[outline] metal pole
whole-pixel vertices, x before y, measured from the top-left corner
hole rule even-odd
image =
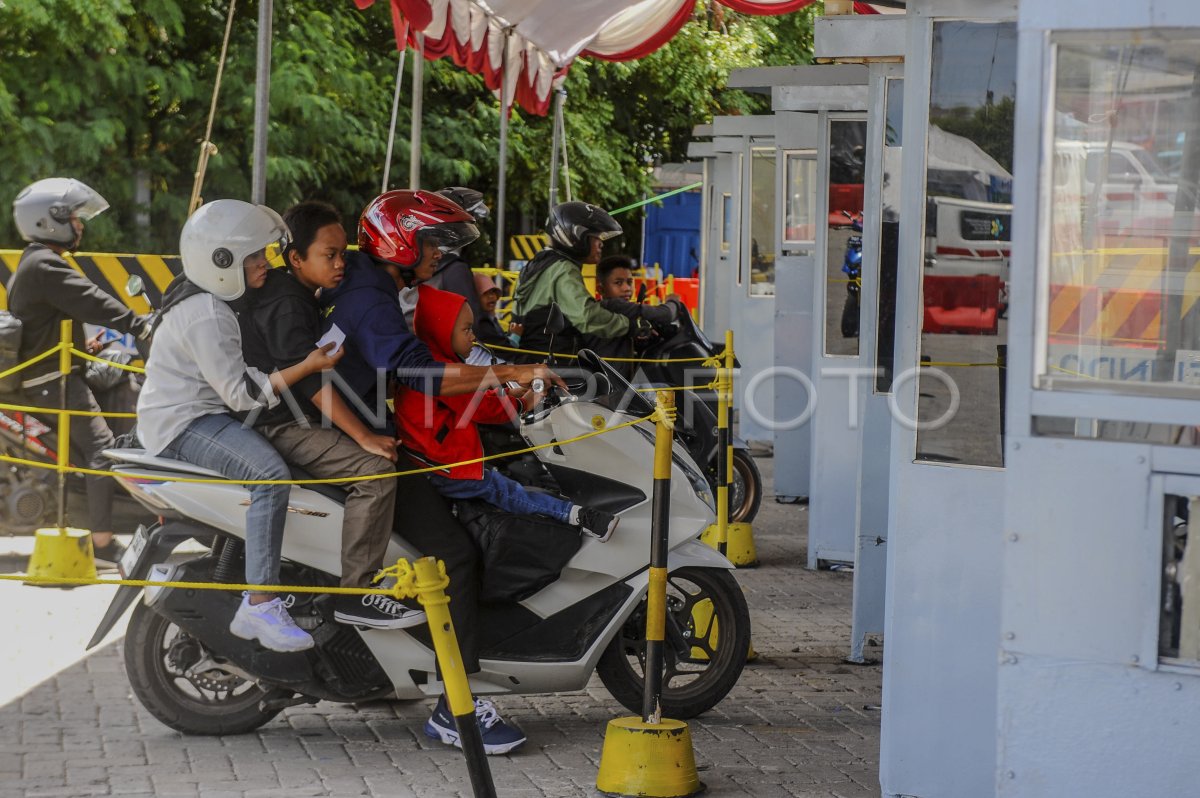
[[[509,109],[511,99],[508,93],[508,50],[506,33],[501,71],[499,148],[500,146],[499,161],[496,223],[495,256],[494,268],[503,268],[506,197],[506,176],[508,149]]]
[[[422,153],[423,93],[424,39],[423,32],[417,34],[417,44],[412,72],[412,104],[410,126],[411,134],[410,151],[409,189],[414,190],[420,189]]]
[[[255,91],[255,102],[251,201],[257,204],[266,204],[267,163],[267,140],[268,134],[273,4],[273,0],[260,0],[258,24],[257,61]]]
[[[381,193],[387,193],[390,179],[390,173],[394,143],[399,101],[402,87],[402,76],[407,49],[406,47],[400,51],[392,107],[391,122],[389,130],[381,189]],[[406,21],[402,41],[406,40],[408,27]]]
[[[559,131],[561,138],[562,168],[562,178],[566,201],[572,201],[572,193],[570,180],[569,161],[567,141],[567,135],[565,127],[565,112],[564,108],[567,96],[566,90],[561,87],[558,91],[560,101],[557,106],[556,113],[559,124]]]
[[[733,349],[733,330],[726,330],[725,347],[722,355],[723,363],[718,369],[717,383],[718,405],[718,447],[717,470],[717,548],[720,554],[727,555],[728,547],[729,503],[729,480],[732,467],[732,442],[730,432],[730,406],[732,397]]]
[[[428,615],[428,624],[443,682],[448,706],[454,718],[466,760],[475,798],[495,798],[496,792],[475,713],[474,701],[448,607],[449,601],[444,589],[449,583],[443,564],[431,557],[423,557],[413,563],[419,602]]]
[[[661,720],[660,700],[662,685],[666,615],[667,562],[670,512],[670,488],[672,465],[674,394],[669,391],[657,391],[657,402],[652,509],[652,543],[647,600],[644,684],[642,720],[648,724],[658,724]]]
[[[59,368],[60,372],[59,387],[59,399],[60,409],[56,442],[57,449],[56,460],[58,475],[58,500],[57,517],[59,533],[66,534],[66,480],[70,449],[70,416],[66,413],[67,405],[67,382],[72,363],[71,349],[73,340],[71,319],[65,319],[61,321],[60,334]]]
[[[561,111],[562,93],[556,91],[554,116],[552,132],[551,170],[549,188],[549,208],[551,211],[558,202],[559,156],[560,141],[559,134],[561,122]]]

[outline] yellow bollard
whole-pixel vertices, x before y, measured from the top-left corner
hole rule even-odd
[[[443,589],[449,584],[444,564],[431,557],[424,557],[414,562],[415,586],[419,601],[427,614],[427,620],[443,682],[448,706],[455,721],[476,798],[495,798],[496,792],[476,718],[474,702],[448,606],[450,600]]]
[[[666,593],[673,435],[674,395],[668,391],[658,391],[657,398],[654,474],[652,542],[647,600],[643,708],[643,716],[619,718],[608,722],[596,785],[598,790],[609,796],[646,796],[650,798],[685,798],[704,790],[696,769],[690,733],[686,722],[661,718],[662,668],[666,621]]]
[[[29,577],[47,577],[88,580],[96,578],[93,548],[89,530],[66,528],[65,508],[66,504],[66,482],[70,448],[70,416],[65,412],[59,412],[57,416],[58,526],[54,528],[43,528],[36,531],[34,548],[26,570]],[[71,370],[72,320],[66,319],[61,324],[59,350],[60,390],[60,411],[66,411],[66,379]],[[70,587],[74,585],[35,583],[45,586]]]
[[[749,567],[757,565],[757,556],[753,538],[753,531],[750,522],[729,522],[729,482],[733,469],[734,451],[730,426],[730,417],[733,393],[733,373],[735,361],[733,334],[730,329],[726,334],[722,366],[717,369],[716,388],[718,399],[718,446],[724,453],[718,461],[717,500],[717,522],[706,529],[701,536],[701,541],[719,551],[738,567]]]

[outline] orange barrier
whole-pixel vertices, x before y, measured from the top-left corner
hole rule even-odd
[[[992,335],[998,332],[998,313],[1002,281],[998,276],[990,275],[962,276],[927,276],[923,280],[924,306],[923,332]]]

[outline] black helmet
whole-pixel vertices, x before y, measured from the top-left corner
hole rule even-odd
[[[546,223],[546,231],[549,236],[552,247],[574,257],[581,258],[588,256],[589,247],[588,236],[597,236],[603,241],[620,235],[623,231],[621,227],[611,215],[600,207],[584,202],[573,201],[556,205],[551,211]]]
[[[454,186],[440,189],[436,193],[450,200],[458,205],[473,216],[477,221],[481,221],[489,216],[489,209],[481,192],[467,187]]]

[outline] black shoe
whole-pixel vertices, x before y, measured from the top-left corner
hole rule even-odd
[[[121,559],[126,551],[126,547],[119,543],[114,536],[105,546],[94,546],[93,551],[95,561],[97,565],[104,565],[114,567],[118,566]]]
[[[578,516],[578,524],[584,533],[602,542],[606,542],[619,524],[620,518],[612,514],[594,507],[584,506],[579,509]]]
[[[335,598],[334,619],[341,623],[378,629],[402,629],[426,623],[426,614],[423,610],[412,609],[389,597],[381,594],[368,595],[340,595]]]

